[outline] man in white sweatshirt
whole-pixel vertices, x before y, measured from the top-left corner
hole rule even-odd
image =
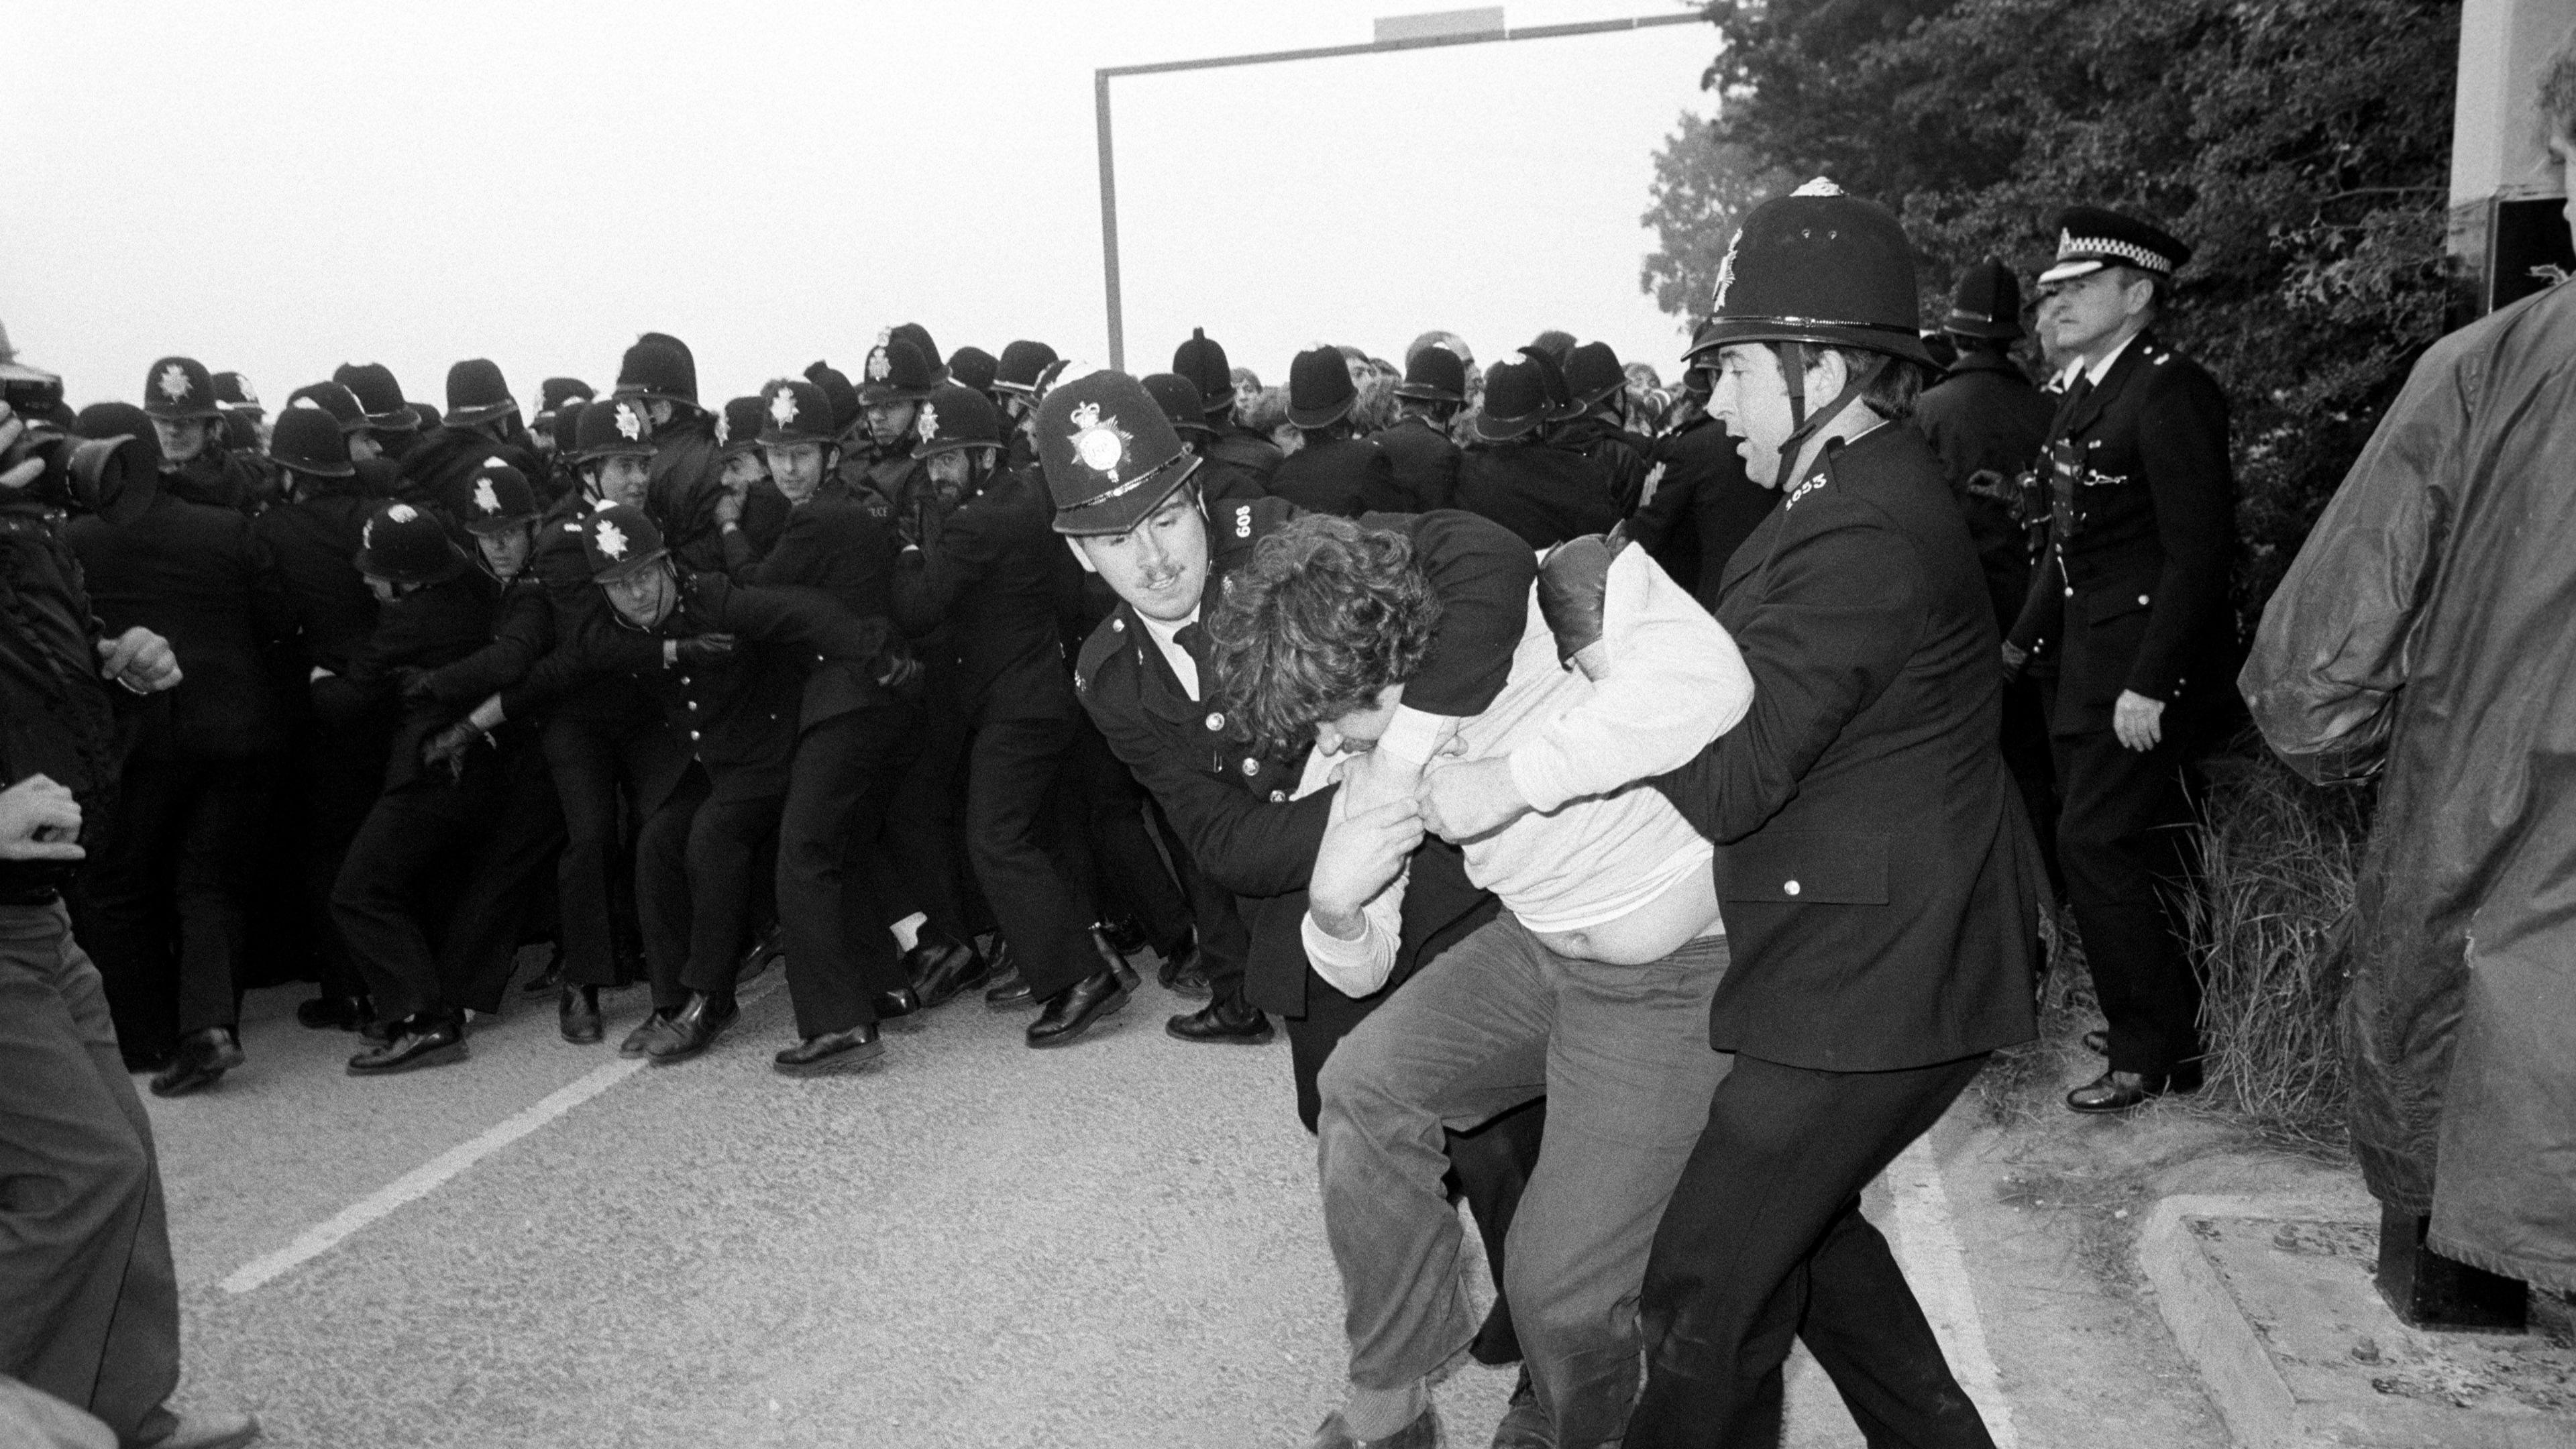
[[[1316,1434],[1316,1446],[1430,1446],[1438,1435],[1426,1379],[1475,1333],[1457,1267],[1461,1229],[1441,1185],[1443,1129],[1468,1127],[1543,1093],[1550,1103],[1544,1146],[1510,1233],[1506,1272],[1534,1399],[1514,1406],[1526,1443],[1589,1447],[1618,1440],[1637,1381],[1637,1296],[1650,1239],[1728,1061],[1707,1049],[1707,1007],[1727,959],[1706,841],[1644,780],[1687,762],[1750,708],[1752,681],[1726,632],[1641,551],[1580,539],[1551,554],[1501,696],[1478,718],[1449,721],[1404,709],[1403,684],[1420,662],[1439,609],[1401,535],[1311,516],[1278,529],[1235,576],[1209,626],[1235,708],[1271,739],[1315,738],[1307,787],[1342,769],[1345,782],[1314,870],[1303,934],[1316,973],[1353,997],[1374,992],[1394,958],[1406,855],[1427,827],[1462,845],[1471,879],[1499,895],[1506,913],[1439,957],[1341,1043],[1321,1075],[1320,1167],[1327,1229],[1343,1279],[1350,1358],[1348,1398]]]

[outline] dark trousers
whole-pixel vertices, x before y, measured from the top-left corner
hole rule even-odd
[[[1861,1189],[1936,1121],[1982,1067],[1984,1055],[1915,1070],[1832,1074],[1740,1056],[1710,1100],[1707,1124],[1664,1211],[1648,1260],[1640,1305],[1647,1349],[1648,1381],[1626,1430],[1625,1449],[1769,1449],[1780,1441],[1784,1360],[1794,1339],[1802,1340],[1829,1374],[1873,1449],[1990,1449],[1991,1441],[1975,1408],[1962,1393],[1885,1240],[1858,1211]]]
[[[966,834],[969,858],[985,899],[1036,999],[1044,1001],[1106,967],[1087,934],[1095,915],[1087,886],[1049,849],[1041,827],[1072,743],[1072,721],[1066,716],[1002,717],[981,720],[968,744],[966,762]]]
[[[240,964],[246,941],[249,880],[259,861],[249,848],[264,811],[265,778],[257,762],[236,760],[137,758],[125,764],[112,821],[91,842],[92,853],[78,892],[82,935],[97,959],[122,1046],[139,1056],[166,1053],[184,1033],[237,1023]]]
[[[2067,891],[2110,1037],[2111,1069],[2158,1075],[2197,1061],[2202,1052],[2197,1029],[2200,989],[2186,946],[2178,895],[2187,886],[2187,826],[2192,817],[2181,711],[2167,710],[2163,743],[2143,754],[2126,748],[2107,730],[2055,736],[2052,742],[2064,802],[2058,824],[2058,855],[2067,880]]]
[[[868,863],[881,882],[880,890],[896,920],[918,911],[939,934],[963,943],[990,925],[971,893],[962,826],[965,747],[971,726],[946,683],[934,672],[919,730],[919,746],[897,781],[885,832]]]
[[[153,1417],[180,1377],[178,1296],[151,1127],[123,1064],[99,974],[76,942],[62,906],[0,906],[0,1306],[0,1371],[99,1417],[126,1443]]]
[[[644,814],[654,803],[644,799],[660,753],[669,748],[659,719],[617,723],[559,716],[542,724],[541,739],[568,838],[557,866],[557,898],[564,952],[563,979],[573,985],[610,986],[620,983],[617,943],[637,940],[632,889],[635,873],[626,845],[626,816],[621,813],[621,783],[634,812]]]
[[[1098,903],[1105,919],[1133,920],[1158,952],[1168,955],[1185,941],[1194,921],[1195,890],[1186,897],[1151,836],[1148,799],[1129,768],[1117,758],[1086,713],[1076,719],[1070,771],[1080,807],[1078,827],[1093,856]]]
[[[296,794],[300,826],[298,849],[300,879],[320,967],[320,990],[324,995],[347,997],[367,992],[367,984],[331,910],[331,896],[348,852],[381,790],[388,742],[380,730],[355,729],[339,733],[319,731],[301,742],[288,774],[289,788]]]
[[[563,829],[547,770],[534,741],[523,735],[470,751],[462,780],[439,770],[379,798],[349,851],[333,896],[334,918],[358,961],[379,1014],[388,1019],[470,1009],[498,1011],[525,921],[562,844]]]
[[[2052,747],[2047,721],[2047,691],[2041,680],[2025,676],[2009,681],[2002,692],[1999,746],[2041,849],[2042,859],[2055,898],[2064,899],[2067,887],[2057,847],[2058,798]]]
[[[727,997],[733,992],[741,952],[748,939],[752,892],[760,849],[776,834],[786,798],[782,790],[736,794],[723,788],[723,780],[694,765],[670,802],[645,822],[637,846],[637,895],[655,1008],[671,1011],[685,1005],[692,991]]]
[[[921,713],[916,707],[892,705],[847,712],[812,726],[799,739],[778,831],[776,894],[786,950],[786,975],[800,1038],[837,1032],[876,1021],[871,996],[906,986],[876,872],[865,866],[885,826],[897,782],[917,747]]]

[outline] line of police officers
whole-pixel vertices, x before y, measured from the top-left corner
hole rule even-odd
[[[941,360],[926,331],[910,323],[882,335],[855,383],[821,362],[717,410],[701,405],[686,345],[648,333],[626,352],[611,395],[550,378],[529,420],[490,361],[451,368],[444,414],[410,402],[381,365],[344,366],[267,417],[245,383],[178,356],[152,365],[142,407],[97,405],[70,422],[83,437],[131,439],[69,534],[103,622],[169,637],[187,678],[124,726],[119,794],[72,897],[81,936],[101,963],[127,1056],[165,1095],[204,1087],[241,1062],[236,1002],[246,986],[318,975],[304,1023],[367,1032],[352,1073],[394,1073],[462,1056],[467,1012],[497,1012],[523,941],[558,943],[546,974],[568,1042],[602,1040],[601,989],[648,979],[653,1006],[620,1048],[665,1063],[701,1054],[734,1018],[736,980],[783,955],[798,1026],[779,1071],[846,1071],[880,1053],[879,1027],[980,988],[994,1007],[1034,1007],[1030,1045],[1061,1046],[1126,1005],[1138,980],[1126,957],[1150,946],[1167,985],[1210,997],[1169,1029],[1190,1042],[1265,1042],[1229,897],[1077,702],[1070,661],[1117,601],[1059,542],[1040,454],[1111,435],[1039,436],[1037,409],[1067,365],[1035,341]],[[2189,760],[2225,697],[2230,483],[2217,387],[2148,331],[2189,249],[2150,225],[2089,207],[2066,214],[2038,316],[2054,402],[2007,355],[2022,319],[2012,274],[1991,262],[1968,273],[1946,325],[1958,358],[1918,410],[1981,547],[2013,683],[2002,741],[2082,933],[2106,1015],[2104,1078],[2069,1097],[2077,1110],[2117,1110],[2197,1082],[2196,992],[2175,915]],[[1143,386],[1193,455],[1208,507],[1266,497],[1340,514],[1467,508],[1538,547],[1621,525],[1707,602],[1726,559],[1779,499],[1705,410],[1708,357],[1696,352],[1684,402],[1655,437],[1622,426],[1620,362],[1606,345],[1530,349],[1486,369],[1472,416],[1467,363],[1437,344],[1409,357],[1395,426],[1363,436],[1349,368],[1329,347],[1294,359],[1288,401],[1305,444],[1287,457],[1237,423],[1227,356],[1201,332]]]

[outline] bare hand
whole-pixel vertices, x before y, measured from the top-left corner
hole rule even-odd
[[[0,472],[0,490],[14,491],[41,477],[46,465],[43,457],[31,457]],[[25,425],[5,403],[0,403],[0,457],[4,457],[24,437]]]
[[[1497,756],[1469,762],[1435,765],[1425,772],[1417,794],[1427,828],[1453,842],[1471,840],[1492,833],[1532,808],[1511,776],[1508,757]]]
[[[745,496],[748,484],[724,487],[714,503],[714,517],[719,526],[728,525],[739,525],[744,509]]]
[[[2016,679],[2029,658],[2029,652],[2006,641],[2001,646],[2001,660],[2004,676],[2008,681]]]
[[[453,778],[460,780],[465,768],[465,757],[468,751],[482,736],[469,722],[460,721],[429,738],[423,745],[423,764],[430,767],[446,766]]]
[[[176,657],[165,639],[149,630],[136,625],[114,639],[98,641],[102,675],[140,694],[170,689],[183,678]]]
[[[86,851],[76,842],[83,818],[81,808],[69,789],[38,773],[0,791],[0,860],[27,861],[71,861],[83,859]]]
[[[2154,749],[2161,742],[2161,716],[2165,708],[2164,702],[2124,690],[2115,704],[2113,727],[2115,735],[2123,746],[2141,753]]]
[[[1335,936],[1351,940],[1359,934],[1358,924],[1363,908],[1392,882],[1423,837],[1423,824],[1414,800],[1405,796],[1371,806],[1361,806],[1347,783],[1334,800],[1309,883],[1309,908],[1319,924]]]

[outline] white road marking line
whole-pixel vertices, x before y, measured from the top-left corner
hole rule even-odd
[[[333,1248],[357,1232],[434,1191],[487,1156],[541,1128],[652,1064],[640,1057],[609,1062],[362,1199],[301,1234],[283,1248],[246,1263],[220,1282],[221,1289],[238,1296],[252,1291]],[[775,968],[764,982],[737,995],[744,1008],[780,988],[784,968]]]
[[[645,1058],[631,1058],[605,1064],[472,1139],[457,1146],[354,1203],[331,1218],[306,1230],[284,1248],[250,1261],[222,1280],[220,1286],[232,1295],[246,1294],[333,1248],[352,1235],[442,1186],[483,1158],[542,1127],[651,1064]]]
[[[1885,1172],[1893,1198],[1897,1245],[1909,1283],[1943,1347],[1960,1386],[1977,1406],[1998,1449],[2017,1449],[2017,1435],[1974,1296],[1964,1252],[1954,1230],[1938,1166],[1927,1139],[1918,1138]]]

